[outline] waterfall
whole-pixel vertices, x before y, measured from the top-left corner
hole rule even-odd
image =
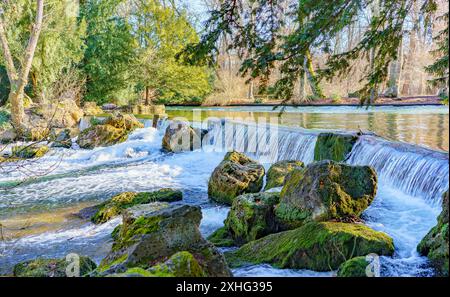
[[[317,137],[317,133],[302,129],[294,129],[271,124],[259,124],[253,123],[223,120],[212,120],[208,122],[208,138],[207,142],[213,146],[214,150],[219,151],[231,151],[233,150],[244,153],[258,160],[263,163],[271,163],[282,160],[300,160],[307,164],[312,163],[314,156],[314,149]]]
[[[358,165],[369,165],[374,167],[378,174],[379,179],[384,183],[399,189],[408,194],[417,197],[422,197],[428,202],[432,204],[441,204],[441,195],[449,188],[449,177],[448,154],[435,151],[421,147],[404,143],[388,141],[374,136],[362,136],[354,147],[347,163]]]

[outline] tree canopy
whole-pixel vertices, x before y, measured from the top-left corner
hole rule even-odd
[[[276,66],[282,74],[274,85],[275,94],[280,98],[292,98],[295,81],[307,70],[304,62],[311,50],[319,51],[326,56],[326,60],[318,72],[318,79],[331,79],[348,75],[358,59],[365,58],[370,61],[363,78],[363,86],[358,92],[362,103],[370,104],[376,99],[380,85],[387,79],[389,64],[398,58],[398,52],[406,27],[406,22],[415,4],[419,3],[421,17],[417,20],[427,27],[434,18],[438,4],[433,0],[338,0],[334,1],[316,0],[301,0],[297,1],[283,0],[224,0],[211,11],[211,15],[206,24],[206,31],[199,43],[191,45],[184,51],[189,63],[214,63],[218,52],[218,44],[221,38],[225,37],[232,40],[229,44],[229,49],[236,50],[243,59],[240,71],[243,75],[249,74],[253,78],[269,76]],[[349,49],[338,52],[334,51],[332,42],[340,32],[358,18],[368,18],[367,27],[361,40]],[[448,52],[442,44],[440,49],[441,59],[428,69],[448,81]],[[288,25],[293,30],[285,30]],[[445,36],[445,30],[440,37]]]

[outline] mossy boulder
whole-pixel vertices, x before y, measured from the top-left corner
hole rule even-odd
[[[289,175],[282,190],[280,197],[280,204],[276,207],[275,212],[277,218],[285,223],[287,229],[299,226],[308,221],[326,221],[330,220],[347,221],[353,221],[359,217],[362,213],[371,203],[376,195],[377,187],[377,176],[375,171],[372,167],[366,166],[353,166],[331,161],[322,161],[313,163],[302,169],[294,169]]]
[[[29,115],[28,119],[30,123],[26,123],[27,127],[43,128],[51,126],[53,128],[73,128],[77,126],[84,114],[83,110],[78,106],[74,100],[68,99],[63,99],[58,102],[54,102],[46,104],[41,104],[37,106],[33,106],[25,111]]]
[[[267,172],[266,176],[266,180],[265,191],[269,190],[269,189],[283,186],[285,181],[286,176],[294,169],[298,167],[304,167],[304,163],[300,161],[292,160],[286,160],[284,161],[280,161],[275,163],[271,166]]]
[[[373,253],[389,256],[394,252],[393,240],[387,235],[373,230],[365,225],[348,223],[332,222],[311,222],[299,228],[270,235],[246,244],[236,251],[226,253],[227,261],[231,266],[236,267],[247,264],[254,264],[267,263],[279,268],[306,269],[317,271],[329,271],[337,269],[340,265],[348,259]]]
[[[210,243],[203,238],[199,230],[200,223],[202,215],[199,207],[184,205],[173,205],[156,211],[152,209],[146,212],[145,205],[140,205],[124,210],[123,215],[123,224],[114,230],[112,235],[114,240],[111,252],[102,261],[97,271],[101,274],[122,273],[131,268],[137,267],[147,269],[163,262],[178,252],[185,251],[192,254],[207,276],[231,276],[231,273],[222,254]]]
[[[218,202],[231,205],[235,197],[247,193],[254,193],[259,192],[262,188],[265,171],[263,166],[257,162],[240,153],[234,151],[226,154],[224,159],[214,170],[209,180],[208,187],[208,194],[211,199]]]
[[[28,261],[15,265],[13,271],[14,276],[19,277],[66,277],[66,270],[72,262],[65,259],[51,259],[39,258],[34,260]],[[96,269],[96,264],[92,260],[87,257],[80,257],[80,267],[80,276],[86,275]]]
[[[161,264],[156,265],[148,269],[149,272],[154,275],[159,275],[163,276],[172,275],[175,277],[204,277],[208,275],[203,269],[195,258],[192,254],[186,251],[182,251],[177,253],[172,256],[165,262]]]
[[[201,130],[197,130],[191,127],[188,122],[178,121],[173,121],[166,129],[165,134],[162,141],[162,148],[166,151],[175,153],[185,151],[190,151],[201,148],[202,135]]]
[[[356,135],[351,134],[329,133],[319,133],[315,147],[314,156],[315,161],[327,160],[331,160],[339,162],[346,160],[353,147],[358,139]]]
[[[436,226],[431,229],[418,245],[417,249],[420,254],[428,257],[435,268],[438,275],[448,276],[449,262],[449,196],[448,191],[443,194],[442,211],[438,218],[438,222]]]
[[[128,138],[129,133],[138,128],[142,128],[145,126],[132,115],[124,114],[118,114],[110,117],[102,124],[94,125],[82,131],[79,136],[77,141],[80,147],[83,148],[90,149],[101,146],[108,146],[123,142]]]
[[[240,245],[258,239],[267,235],[278,231],[278,225],[275,219],[274,210],[274,205],[278,204],[279,200],[279,193],[266,193],[243,194],[234,199],[231,209],[225,221],[225,225],[224,230],[214,234],[210,237],[210,241],[219,246],[222,240],[227,246],[228,244],[227,239],[232,238],[234,245]]]
[[[368,266],[370,263],[367,261],[365,256],[359,256],[361,257],[356,257],[349,260],[340,265],[340,266],[337,272],[337,276],[340,277],[367,277],[366,270]]]
[[[125,192],[120,194],[113,197],[109,200],[97,206],[96,205],[97,211],[92,218],[91,221],[96,224],[104,223],[108,221],[114,217],[121,214],[123,210],[131,207],[135,205],[143,204],[147,204],[153,202],[173,202],[182,200],[183,195],[181,191],[165,188],[157,191],[136,193],[137,192]]]
[[[12,147],[11,156],[13,158],[22,159],[26,159],[39,158],[44,156],[49,150],[48,146],[42,145],[37,145],[31,144],[33,145],[26,145],[16,146]]]

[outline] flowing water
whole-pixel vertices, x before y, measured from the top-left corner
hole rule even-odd
[[[197,126],[207,115],[216,116],[216,120],[209,121],[208,145],[201,150],[168,155],[160,150],[165,123],[158,129],[148,127],[136,130],[126,142],[109,147],[91,150],[55,149],[47,156],[35,162],[21,164],[20,170],[0,170],[0,221],[3,225],[0,244],[0,273],[9,273],[13,265],[21,261],[38,257],[61,257],[72,252],[89,256],[98,262],[106,255],[111,245],[110,233],[120,222],[120,217],[98,227],[71,215],[79,209],[105,200],[118,193],[126,191],[149,191],[165,187],[180,188],[184,194],[184,202],[202,206],[203,218],[200,228],[205,237],[221,226],[230,208],[211,203],[207,196],[207,181],[214,168],[219,164],[227,150],[238,149],[259,160],[267,167],[277,160],[298,159],[308,163],[312,161],[316,136],[322,129],[368,129],[363,123],[372,112],[372,123],[388,118],[387,113],[395,114],[396,130],[389,132],[389,124],[372,130],[379,134],[389,133],[393,141],[387,141],[375,136],[363,136],[357,144],[347,161],[352,164],[366,164],[374,166],[379,176],[379,189],[375,202],[363,213],[366,224],[393,237],[396,250],[394,257],[381,257],[382,275],[390,276],[411,275],[432,275],[425,258],[416,253],[417,244],[435,223],[440,210],[441,194],[448,189],[448,154],[441,151],[448,149],[448,111],[445,107],[423,108],[417,107],[366,111],[358,109],[334,109],[313,108],[300,114],[288,109],[289,116],[275,117],[280,125],[255,125],[251,120],[265,112],[267,118],[271,111],[254,109],[251,116],[242,116],[249,111],[244,108],[202,110]],[[255,265],[233,270],[235,276],[329,276],[334,273],[320,273],[304,270],[276,269],[268,265]],[[185,108],[168,111],[171,118],[189,114]],[[421,146],[396,142],[408,140]],[[303,118],[303,122],[292,124],[286,121],[295,122],[297,118]],[[231,114],[235,116],[233,120],[226,120]],[[314,118],[313,122],[304,121],[308,118]],[[428,128],[428,134],[421,131]],[[447,123],[441,128],[441,122]]]

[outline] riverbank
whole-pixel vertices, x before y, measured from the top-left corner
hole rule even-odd
[[[342,98],[338,101],[329,98],[319,100],[295,104],[289,103],[285,103],[281,100],[263,100],[260,102],[255,102],[255,100],[245,99],[240,99],[225,101],[221,104],[210,104],[206,103],[202,104],[194,104],[190,103],[182,104],[173,104],[167,103],[166,106],[170,106],[177,107],[175,106],[195,107],[193,106],[210,107],[219,106],[224,107],[231,106],[229,107],[246,106],[275,106],[279,105],[290,106],[337,106],[335,107],[344,106],[361,106],[360,99],[358,98]],[[411,96],[413,97],[390,98],[384,97],[378,98],[376,102],[371,106],[419,106],[423,105],[428,106],[438,106],[443,105],[443,99],[437,96]]]

